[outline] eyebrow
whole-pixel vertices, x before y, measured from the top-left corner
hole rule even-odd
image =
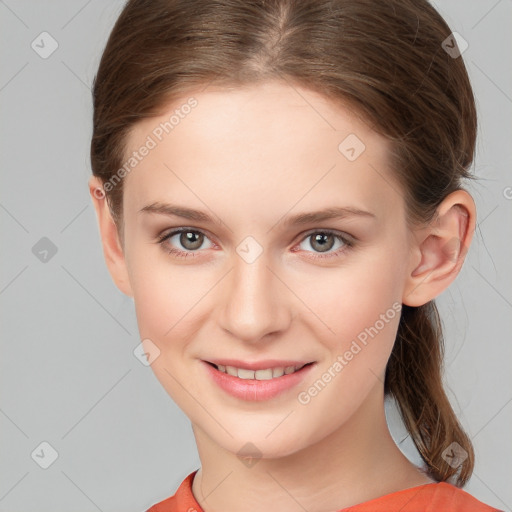
[[[329,207],[321,210],[296,214],[292,216],[287,216],[283,221],[279,221],[283,227],[287,228],[291,226],[301,225],[328,220],[345,218],[350,217],[358,217],[377,218],[374,213],[354,207],[347,206],[345,207]],[[200,221],[216,225],[221,225],[222,223],[205,212],[178,205],[167,204],[167,203],[156,202],[142,208],[138,213],[149,213],[182,218],[193,221]]]

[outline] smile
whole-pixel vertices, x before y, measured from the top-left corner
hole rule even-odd
[[[219,371],[238,378],[248,380],[269,380],[287,375],[292,374],[301,369],[307,365],[294,366],[278,367],[256,370],[241,368],[237,368],[233,366],[215,365],[212,363],[216,368]]]
[[[237,366],[233,366],[234,361],[230,364],[222,364],[203,360],[202,365],[211,381],[218,388],[232,397],[246,401],[260,401],[269,400],[288,391],[292,391],[299,386],[315,365],[315,362],[294,364],[282,361],[280,365],[270,361],[253,364],[239,362]],[[256,368],[246,368],[242,366],[256,366]]]

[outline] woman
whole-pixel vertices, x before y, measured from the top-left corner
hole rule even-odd
[[[476,225],[475,203],[462,186],[473,158],[477,124],[473,94],[454,34],[426,0],[256,0],[153,0],[129,0],[112,30],[95,79],[90,191],[97,212],[106,262],[118,288],[134,299],[144,354],[163,387],[191,420],[202,466],[185,479],[175,495],[153,506],[150,511],[229,511],[437,510],[494,511],[460,489],[471,475],[474,459],[471,442],[456,417],[441,384],[442,334],[434,299],[452,283],[461,268]],[[425,466],[417,469],[400,451],[390,436],[384,413],[384,397],[394,397]]]

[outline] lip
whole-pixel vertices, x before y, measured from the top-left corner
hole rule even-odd
[[[312,362],[312,361],[283,360],[271,359],[251,362],[234,359],[210,359],[206,361],[216,365],[231,366],[238,368],[242,368],[256,371],[257,370],[262,370],[272,368],[293,366],[295,367],[299,367]]]
[[[227,393],[236,398],[247,401],[260,401],[269,400],[295,387],[302,381],[315,365],[315,363],[310,361],[304,363],[295,361],[269,360],[250,363],[237,360],[227,360],[205,361],[201,362],[207,373],[214,383]],[[300,366],[304,364],[307,365],[293,373],[269,380],[241,379],[219,371],[209,363],[219,364],[227,366],[232,366],[254,370],[265,369],[286,366]]]

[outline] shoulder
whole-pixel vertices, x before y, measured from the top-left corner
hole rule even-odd
[[[202,510],[192,494],[192,484],[196,471],[192,472],[194,473],[189,474],[181,484],[174,495],[152,506],[145,512],[202,512]]]
[[[431,485],[432,487],[429,508],[424,509],[429,512],[443,509],[455,512],[495,512],[499,510],[480,501],[467,492],[451,484],[444,482]]]
[[[465,491],[451,484],[444,482],[421,485],[393,493],[346,509],[346,512],[448,512],[501,512],[497,509],[483,503]]]

